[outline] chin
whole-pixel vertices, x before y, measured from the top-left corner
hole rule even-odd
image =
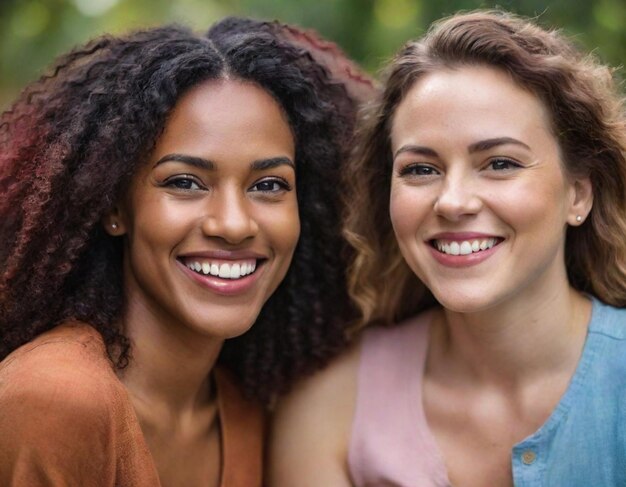
[[[486,296],[474,293],[454,293],[452,294],[448,292],[442,293],[433,292],[433,294],[441,306],[446,310],[458,313],[471,314],[469,313],[481,312],[494,306],[494,299],[488,299]]]
[[[197,316],[193,317],[187,321],[187,327],[199,335],[206,337],[221,339],[230,339],[244,334],[254,325],[257,315],[253,317],[245,316],[235,313],[221,313],[217,312],[212,314],[210,318]]]
[[[249,331],[254,324],[255,320],[243,320],[240,318],[236,320],[221,322],[217,328],[214,324],[207,330],[209,334],[217,338],[226,339],[234,338],[242,335]]]

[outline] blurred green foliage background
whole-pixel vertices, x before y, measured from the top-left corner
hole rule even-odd
[[[158,0],[0,0],[0,109],[4,109],[27,82],[34,80],[55,57],[75,45],[104,32],[116,33],[166,22],[177,22],[187,24],[198,30],[205,30],[212,22],[226,15],[244,15],[285,21],[316,30],[339,45],[370,72],[375,72],[387,58],[407,40],[417,36],[434,20],[457,11],[497,6],[522,14],[535,17],[544,25],[560,27],[605,61],[615,66],[621,66],[626,58],[626,0],[557,0],[550,2],[535,0],[502,0],[498,2],[471,0],[180,0],[176,1]]]

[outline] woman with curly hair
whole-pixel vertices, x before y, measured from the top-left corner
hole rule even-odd
[[[318,37],[287,26],[244,19],[225,19],[202,36],[177,26],[149,29],[122,37],[101,37],[61,57],[49,74],[27,88],[0,120],[0,477],[1,486],[125,486],[190,485],[253,486],[261,483],[263,417],[259,405],[287,387],[293,379],[320,366],[344,344],[343,324],[351,313],[344,280],[336,179],[352,134],[357,96],[372,89],[371,83],[332,45],[317,46]]]
[[[626,408],[626,310],[626,245],[626,122],[623,103],[610,69],[577,49],[559,32],[545,30],[531,21],[504,12],[482,11],[454,15],[435,24],[422,39],[407,44],[390,64],[382,95],[365,118],[357,153],[346,169],[348,205],[345,232],[356,252],[350,270],[350,291],[362,314],[361,324],[403,323],[392,327],[370,326],[353,349],[326,370],[297,388],[278,408],[273,447],[272,486],[300,485],[487,486],[613,486],[626,484]]]

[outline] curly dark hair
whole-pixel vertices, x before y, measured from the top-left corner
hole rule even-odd
[[[352,311],[345,287],[344,261],[347,251],[340,234],[338,183],[340,166],[347,153],[355,121],[356,100],[347,93],[347,85],[356,81],[313,59],[314,46],[290,41],[287,25],[231,17],[215,25],[203,36],[177,25],[139,31],[123,37],[103,36],[58,58],[50,72],[25,89],[14,105],[0,117],[0,278],[0,359],[37,335],[66,320],[79,319],[98,329],[118,367],[126,366],[130,357],[130,344],[118,324],[124,301],[122,274],[122,243],[104,232],[100,220],[125,191],[137,168],[144,163],[161,135],[168,116],[182,94],[203,81],[228,77],[255,83],[273,96],[286,113],[295,137],[301,236],[288,274],[264,307],[254,326],[243,336],[227,340],[219,359],[239,379],[245,392],[264,401],[285,390],[293,379],[320,366],[344,345],[344,326]]]

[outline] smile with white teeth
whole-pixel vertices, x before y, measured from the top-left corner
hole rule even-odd
[[[229,263],[221,261],[220,262],[216,262],[205,260],[188,260],[184,263],[189,269],[199,274],[208,275],[225,279],[239,279],[253,273],[256,269],[257,262],[253,259],[249,260],[233,261]]]
[[[499,239],[497,238],[488,238],[484,239],[480,239],[459,241],[445,240],[432,240],[431,242],[434,248],[436,248],[439,252],[454,256],[463,255],[467,255],[490,249],[498,243]]]

